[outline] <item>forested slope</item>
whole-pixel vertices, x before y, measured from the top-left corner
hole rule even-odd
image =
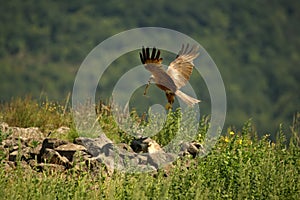
[[[71,91],[76,72],[86,55],[98,44],[105,39],[122,31],[137,27],[152,26],[170,28],[184,33],[199,41],[215,61],[222,75],[226,89],[228,102],[227,125],[232,125],[240,127],[245,120],[252,118],[259,129],[265,132],[275,131],[280,123],[284,122],[288,128],[294,112],[299,111],[300,89],[300,58],[299,54],[300,46],[300,30],[299,26],[300,16],[300,2],[295,0],[281,1],[236,1],[232,0],[224,1],[207,1],[189,0],[176,3],[172,1],[124,1],[120,0],[104,1],[89,0],[85,1],[76,0],[68,1],[11,0],[1,2],[0,11],[0,85],[1,101],[6,101],[14,97],[29,94],[37,98],[44,92],[51,99],[61,100]],[[206,92],[200,98],[205,102],[209,102],[209,96]],[[111,69],[113,74],[119,74],[123,72],[120,68]],[[103,86],[112,85],[108,80],[104,80]]]

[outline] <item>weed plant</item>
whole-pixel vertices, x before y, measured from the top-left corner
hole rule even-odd
[[[258,136],[251,121],[246,122],[242,130],[228,129],[218,140],[217,144],[207,156],[194,158],[187,156],[176,160],[171,167],[150,173],[123,173],[116,171],[109,175],[104,173],[104,169],[98,173],[88,171],[80,173],[73,169],[63,172],[58,172],[50,169],[42,172],[38,172],[23,165],[21,160],[15,169],[7,167],[7,162],[2,149],[0,149],[0,199],[300,199],[300,181],[299,114],[296,114],[289,133],[284,132],[281,125],[279,129],[276,142],[270,139],[270,135],[266,134],[262,137]],[[27,99],[16,99],[1,106],[1,120],[12,126],[20,126],[24,127],[37,126],[44,130],[55,128],[63,125],[72,127],[72,116],[69,109],[48,102],[40,104],[33,100]],[[118,142],[129,142],[132,138],[119,128],[109,113],[104,114],[98,113],[100,115],[99,122],[109,137]],[[170,113],[164,128],[154,137],[162,146],[174,137],[174,133],[181,125],[177,123],[181,113],[177,111]],[[199,124],[198,133],[195,139],[201,142],[205,137],[205,133],[209,126],[209,117],[203,117]],[[0,141],[7,137],[6,133],[0,132]]]

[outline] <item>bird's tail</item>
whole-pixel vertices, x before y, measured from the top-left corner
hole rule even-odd
[[[179,90],[178,90],[174,93],[189,106],[193,106],[195,104],[200,102],[200,100],[194,98],[190,96],[189,96],[181,91]]]

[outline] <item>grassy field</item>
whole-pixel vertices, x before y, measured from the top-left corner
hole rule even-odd
[[[91,172],[78,173],[75,169],[63,172],[53,172],[50,168],[49,171],[39,172],[20,166],[13,170],[5,168],[3,163],[4,155],[0,149],[0,199],[300,199],[300,162],[299,113],[295,118],[289,133],[284,133],[280,128],[276,142],[272,142],[267,135],[259,139],[250,121],[246,122],[242,130],[233,130],[229,128],[219,139],[213,150],[205,158],[192,158],[188,156],[177,160],[173,164],[167,171],[162,169],[157,172],[129,174],[116,171],[109,175],[101,171],[97,173]],[[0,120],[5,122],[12,126],[28,127],[36,126],[45,132],[62,126],[71,126],[71,131],[65,139],[72,140],[77,136],[72,123],[72,118],[68,104],[59,104],[46,101],[40,102],[28,99],[14,99],[9,103],[1,105]],[[115,141],[130,141],[130,138],[120,131],[109,115],[101,113],[100,122],[102,126]],[[203,119],[200,123],[198,140],[203,139],[203,134],[207,128],[207,120]],[[173,127],[171,122],[168,122],[163,133],[171,132]],[[162,138],[166,139],[168,133],[154,138],[160,143],[164,143]],[[8,136],[0,132],[0,142]]]

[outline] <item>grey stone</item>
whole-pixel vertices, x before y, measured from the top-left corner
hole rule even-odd
[[[26,147],[22,149],[18,149],[14,151],[9,154],[9,161],[13,161],[26,160],[24,161],[31,159],[30,150],[30,148],[28,147]]]
[[[149,153],[138,153],[130,151],[131,149],[128,152],[128,145],[121,144],[116,145],[104,135],[100,135],[100,137],[95,139],[87,138],[81,138],[77,139],[76,143],[83,144],[86,148],[88,153],[92,155],[92,160],[96,160],[106,165],[112,171],[116,169],[127,172],[156,170],[157,168],[168,164],[174,160],[175,156],[172,154],[168,154],[164,152],[155,141],[150,138],[146,138],[138,139],[136,143],[140,145],[145,145],[146,150],[143,151],[149,152],[148,148],[152,144],[157,144],[159,148]]]
[[[41,156],[42,160],[47,163],[56,164],[64,166],[67,168],[70,168],[72,166],[69,160],[65,157],[60,155],[59,153],[52,149],[46,148]]]
[[[73,161],[73,155],[74,155],[76,151],[86,151],[86,148],[84,146],[76,144],[70,143],[66,143],[68,144],[64,144],[59,146],[53,149],[56,151],[62,156],[65,156],[69,161]]]
[[[30,138],[34,138],[38,140],[42,140],[45,136],[44,135],[39,129],[40,128],[34,127],[25,128],[13,127],[9,127],[9,129],[8,129],[11,133],[9,137],[10,138],[24,138],[22,139]]]
[[[0,125],[0,131],[3,133],[8,133],[9,129],[9,125],[7,123],[3,122],[1,122]]]
[[[154,153],[148,154],[148,163],[152,165],[153,166],[158,169],[170,164],[171,163],[177,158],[177,155],[169,153],[161,152],[163,151],[159,151]]]
[[[46,149],[47,148],[54,149],[58,147],[59,146],[67,144],[68,142],[64,140],[62,140],[55,138],[47,138],[43,140],[42,146],[42,150]]]
[[[204,154],[205,151],[203,145],[201,143],[195,142],[185,142],[181,144],[181,146],[179,156],[192,155],[193,157],[194,158],[200,154]]]
[[[162,151],[162,150],[159,144],[154,140],[148,137],[144,138],[139,138],[132,141],[130,146],[134,152],[139,153],[143,152],[144,153],[153,153],[157,151]]]
[[[16,164],[20,163],[38,171],[50,170],[57,171],[61,171],[72,168],[79,172],[90,170],[95,171],[100,171],[104,167],[109,175],[116,169],[123,171],[130,172],[155,171],[159,168],[172,168],[172,162],[180,156],[191,155],[194,157],[205,151],[201,143],[193,142],[186,142],[175,147],[180,149],[179,155],[164,152],[164,151],[156,141],[148,137],[133,140],[130,146],[124,143],[115,144],[104,134],[100,134],[98,138],[86,138],[84,137],[76,138],[73,143],[64,140],[53,138],[45,138],[38,128],[27,128],[9,127],[5,124],[0,124],[0,128],[6,131],[10,131],[14,133],[0,143],[0,150],[5,152],[7,162]],[[68,127],[62,127],[57,130],[63,134],[70,130]],[[33,134],[32,138],[29,133]]]

